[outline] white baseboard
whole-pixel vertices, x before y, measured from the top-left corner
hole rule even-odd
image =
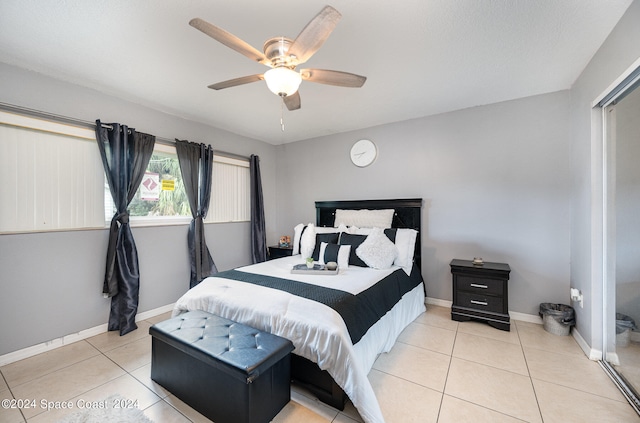
[[[173,310],[175,303],[174,303],[163,306],[144,312],[140,313],[136,315],[136,322],[148,319],[159,315]]]
[[[52,350],[99,334],[107,332],[107,323],[90,328],[42,343],[9,353],[0,356],[0,366],[2,366]],[[148,319],[164,313],[173,310],[174,304],[169,304],[158,308],[137,314],[135,320],[140,321]]]
[[[439,299],[430,297],[426,297],[425,302],[427,304],[429,304],[444,307],[451,308],[452,304],[452,301]]]
[[[512,319],[515,320],[538,324],[542,325],[542,318],[540,318],[540,316],[536,314],[534,315],[523,313],[513,311],[509,311],[509,314]]]
[[[603,356],[602,351],[594,348],[590,347],[575,327],[571,328],[571,334],[576,341],[587,357],[591,360],[597,361],[602,360]]]

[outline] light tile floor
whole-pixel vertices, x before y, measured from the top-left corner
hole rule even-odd
[[[640,422],[638,416],[597,363],[587,359],[573,338],[553,335],[544,331],[541,325],[512,320],[511,332],[500,331],[482,323],[451,321],[449,308],[429,306],[427,312],[420,316],[402,333],[392,351],[379,357],[369,375],[387,423],[512,422]],[[0,368],[0,399],[37,400],[34,408],[12,409],[0,408],[0,423],[36,422],[53,422],[78,409],[45,411],[40,401],[100,401],[114,394],[137,401],[145,415],[157,423],[205,422],[209,421],[150,379],[151,344],[148,329],[152,324],[170,317],[166,314],[139,323],[139,329],[123,337],[115,333],[106,333],[53,350]],[[305,391],[293,386],[291,402],[273,419],[278,423],[352,423],[362,421],[351,403],[341,412],[319,402]]]

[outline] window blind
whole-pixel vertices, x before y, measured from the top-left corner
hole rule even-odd
[[[2,201],[0,208],[0,232],[20,232],[62,230],[104,227],[104,177],[100,155],[95,145],[95,133],[88,129],[36,119],[4,112],[0,112],[0,194]]]
[[[213,178],[211,192],[211,199],[208,213],[205,222],[227,222],[250,221],[250,185],[249,164],[247,161],[214,155]]]

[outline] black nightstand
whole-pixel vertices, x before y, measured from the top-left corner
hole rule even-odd
[[[291,246],[287,247],[275,246],[270,246],[268,247],[269,255],[269,259],[274,259],[283,257],[290,256],[292,255],[293,247]]]
[[[510,269],[509,264],[486,262],[482,265],[476,265],[470,260],[453,259],[450,264],[453,280],[453,302],[451,314],[451,318],[456,321],[481,320],[498,329],[510,331],[510,317],[508,313],[508,284]]]

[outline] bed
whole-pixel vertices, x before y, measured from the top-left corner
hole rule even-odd
[[[227,271],[206,279],[190,290],[176,302],[173,315],[199,309],[290,339],[295,347],[292,359],[292,378],[312,390],[320,400],[342,410],[348,397],[366,423],[383,423],[384,418],[367,375],[378,355],[391,349],[401,331],[425,310],[425,291],[420,269],[421,198],[390,200],[336,201],[316,202],[316,223],[296,226],[294,237],[294,255]],[[306,255],[314,255],[317,264],[335,256],[341,267],[337,275],[291,274],[292,267],[303,262]],[[374,229],[338,222],[338,218],[348,220],[366,213],[386,213],[384,225],[393,229]],[[368,241],[382,237],[381,244],[389,248],[389,240],[395,247],[395,258],[389,267],[389,256],[381,255],[379,246]],[[368,264],[352,265],[356,248]],[[377,253],[365,256],[365,250]]]

